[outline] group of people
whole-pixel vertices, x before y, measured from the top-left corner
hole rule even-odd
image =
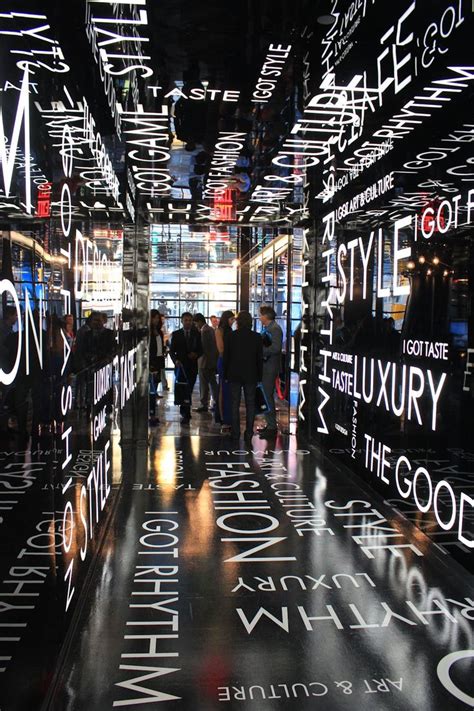
[[[167,383],[164,372],[166,347],[175,366],[175,403],[180,406],[181,423],[188,424],[192,416],[192,394],[199,374],[200,405],[195,412],[202,413],[210,411],[211,402],[215,422],[221,425],[221,433],[227,433],[235,440],[240,438],[240,405],[243,390],[246,410],[245,440],[249,442],[254,433],[254,422],[256,414],[256,398],[258,389],[264,393],[266,426],[259,431],[261,437],[271,437],[277,434],[277,423],[274,399],[276,378],[279,376],[283,336],[282,328],[275,322],[275,312],[271,306],[261,306],[259,315],[262,326],[260,334],[252,330],[253,321],[249,312],[241,311],[237,316],[230,310],[224,311],[219,319],[211,315],[209,325],[203,314],[182,313],[181,319],[182,327],[172,333],[169,339],[164,336],[162,328],[163,318],[158,311],[151,311],[149,362],[150,366],[150,424],[157,424],[156,412],[157,382]]]

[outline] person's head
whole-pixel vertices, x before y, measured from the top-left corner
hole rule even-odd
[[[16,307],[7,304],[3,310],[3,320],[11,326],[12,326],[18,321],[18,316]]]
[[[73,330],[74,322],[74,318],[72,314],[66,314],[64,317],[64,323],[66,330],[71,331]]]
[[[273,308],[269,306],[264,305],[260,307],[259,314],[260,320],[263,326],[268,325],[271,321],[275,320],[276,314]]]
[[[391,317],[390,316],[387,320],[387,330],[390,331],[391,331],[395,330],[395,320]]]
[[[150,312],[150,329],[153,333],[154,332],[159,328],[160,324],[160,315],[158,310],[156,309],[151,309]]]
[[[191,313],[189,312],[184,312],[181,317],[181,321],[182,325],[185,330],[189,330],[192,328],[193,322],[193,317]]]
[[[251,314],[247,311],[240,311],[236,319],[237,323],[237,327],[239,330],[244,329],[252,329],[252,318]]]
[[[210,321],[213,328],[215,329],[218,327],[219,323],[219,318],[215,315],[211,315],[210,317]]]
[[[89,325],[91,329],[95,330],[99,330],[103,328],[103,321],[102,314],[99,312],[92,312],[90,316]]]
[[[106,327],[108,320],[108,314],[105,312],[100,312],[101,322],[102,320],[102,326]]]
[[[222,313],[219,323],[219,328],[226,329],[231,328],[233,323],[235,319],[235,315],[233,311],[227,310]]]
[[[199,329],[197,330],[201,330],[204,325],[206,325],[206,320],[203,314],[199,313],[198,313],[193,316],[194,325]]]

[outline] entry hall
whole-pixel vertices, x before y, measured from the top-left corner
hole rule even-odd
[[[472,113],[474,16],[469,0],[402,1],[298,0],[193,3],[188,0],[74,0],[68,3],[15,0],[0,13],[0,711],[101,711],[118,708],[168,708],[174,711],[342,711],[460,711],[474,708],[474,586],[472,574],[474,483],[474,294]]]

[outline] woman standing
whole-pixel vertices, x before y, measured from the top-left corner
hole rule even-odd
[[[230,383],[225,381],[224,372],[224,353],[229,336],[232,332],[232,328],[235,318],[234,312],[227,310],[222,313],[218,327],[216,331],[216,343],[219,355],[217,365],[217,370],[219,377],[219,407],[216,411],[216,421],[222,424],[221,432],[226,432],[230,431],[232,423],[232,403]]]
[[[154,425],[159,424],[159,420],[156,416],[157,385],[161,378],[161,372],[165,365],[164,350],[164,342],[162,330],[162,318],[160,313],[156,309],[152,309],[150,313],[149,361],[150,380],[149,395],[149,424]]]

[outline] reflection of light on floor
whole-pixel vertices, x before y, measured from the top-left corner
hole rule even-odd
[[[192,435],[191,440],[191,450],[195,460],[197,460],[199,456],[201,449],[200,438]]]
[[[176,493],[177,477],[177,467],[175,441],[173,437],[162,437],[160,448],[156,450],[153,459],[156,480],[161,492],[164,506],[170,504]]]
[[[202,486],[201,490],[197,493],[193,491],[186,492],[186,505],[188,516],[188,523],[183,541],[183,556],[190,559],[203,558],[211,556],[211,551],[215,525],[213,512],[214,510],[209,482],[205,481]]]

